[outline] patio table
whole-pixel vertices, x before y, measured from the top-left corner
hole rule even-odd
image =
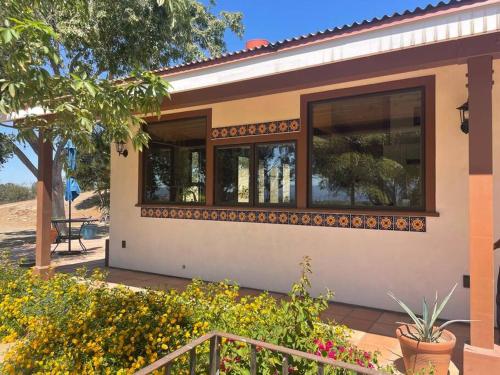
[[[51,221],[53,225],[57,232],[56,243],[56,247],[52,250],[51,255],[55,252],[60,243],[68,241],[68,251],[63,252],[67,255],[76,254],[80,253],[80,251],[71,251],[71,241],[77,239],[83,252],[87,252],[87,249],[82,241],[82,229],[87,225],[93,223],[98,222],[98,220],[94,218],[90,217],[81,217],[83,218],[59,219],[52,219]],[[63,234],[59,225],[56,224],[69,224],[70,228],[67,235]],[[80,227],[77,233],[71,232],[71,223],[80,224]]]

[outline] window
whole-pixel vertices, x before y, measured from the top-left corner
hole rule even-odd
[[[382,209],[421,210],[425,209],[424,178],[424,99],[423,88],[411,89],[328,100],[309,104],[309,117],[312,129],[310,144],[310,204],[315,207],[346,208],[377,208]]]
[[[262,144],[256,146],[256,154],[257,171],[256,175],[257,195],[257,204],[291,205],[295,203],[295,144]]]
[[[221,147],[216,149],[215,158],[215,203],[221,205],[237,205],[250,203],[250,170],[251,150],[249,145],[242,147]]]
[[[215,201],[216,205],[275,206],[291,206],[295,204],[295,143],[274,143],[272,144],[260,144],[240,146],[220,147],[215,148]]]
[[[201,116],[196,118],[182,119],[149,124],[147,130],[151,137],[150,146],[143,152],[143,171],[144,175],[143,202],[177,203],[196,204],[205,203],[205,182],[206,134],[206,118]]]

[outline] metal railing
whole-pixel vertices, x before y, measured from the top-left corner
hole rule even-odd
[[[189,353],[189,375],[196,375],[197,354],[196,348],[206,342],[210,340],[209,365],[209,375],[218,375],[220,367],[220,346],[223,338],[231,341],[244,343],[250,346],[250,352],[249,369],[251,375],[257,375],[257,354],[258,350],[265,349],[275,353],[279,353],[283,355],[281,375],[289,375],[289,360],[294,357],[316,362],[318,366],[317,375],[324,375],[326,366],[351,371],[355,374],[376,375],[382,375],[382,373],[376,370],[323,357],[308,353],[248,338],[226,333],[214,331],[192,341],[188,344],[167,355],[135,373],[135,375],[146,375],[162,369],[166,375],[172,375],[172,366],[174,361],[185,354]]]

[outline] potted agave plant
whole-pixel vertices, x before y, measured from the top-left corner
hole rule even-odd
[[[400,345],[407,374],[426,374],[431,368],[434,375],[447,375],[452,353],[456,343],[456,338],[453,333],[445,329],[448,325],[458,322],[471,322],[468,320],[454,320],[448,321],[439,326],[435,326],[436,322],[457,286],[456,284],[439,305],[437,291],[433,306],[430,307],[424,297],[423,306],[422,317],[417,316],[405,303],[400,300],[391,292],[387,294],[396,301],[408,315],[413,322],[412,324],[397,322],[402,325],[398,327],[396,332]]]

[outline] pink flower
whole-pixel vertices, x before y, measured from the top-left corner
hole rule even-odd
[[[336,359],[336,352],[334,351],[330,351],[328,354],[328,358],[332,359]]]
[[[330,350],[333,346],[332,340],[331,342],[330,340],[326,342],[325,347],[326,350]]]
[[[342,354],[345,350],[346,349],[342,346],[339,346],[341,347],[338,347],[338,349]]]

